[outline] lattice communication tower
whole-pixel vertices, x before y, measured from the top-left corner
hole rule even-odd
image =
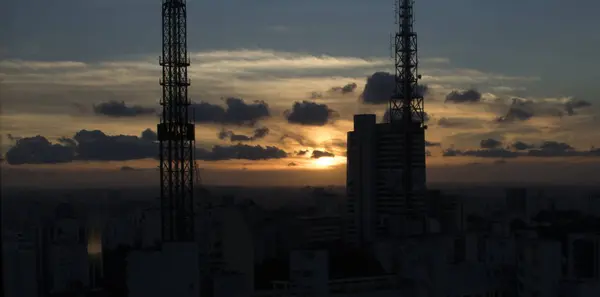
[[[404,156],[402,180],[402,186],[405,198],[408,202],[412,201],[413,191],[413,173],[412,158],[415,152],[413,141],[417,132],[427,128],[425,124],[425,118],[423,93],[423,88],[419,86],[418,81],[421,77],[418,73],[417,35],[414,31],[414,17],[413,12],[414,0],[396,0],[396,24],[398,25],[394,43],[395,77],[395,92],[389,102],[389,120],[393,128],[401,130],[404,136]]]
[[[188,69],[190,62],[187,51],[187,13],[185,0],[162,0],[162,56],[159,61],[162,68],[162,77],[160,81],[162,88],[162,98],[160,102],[162,109],[161,119],[157,128],[160,151],[161,211],[161,232],[163,242],[183,242],[192,241],[194,236],[194,174],[195,126],[188,111],[191,103],[188,97],[188,88],[190,84],[188,77]]]

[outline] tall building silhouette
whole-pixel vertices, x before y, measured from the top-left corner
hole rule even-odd
[[[348,239],[353,242],[366,244],[382,237],[393,237],[422,232],[425,210],[426,175],[425,168],[425,146],[424,129],[413,129],[413,153],[411,166],[413,185],[410,200],[404,195],[402,177],[404,166],[404,136],[401,130],[394,129],[390,123],[376,123],[376,116],[371,114],[354,116],[354,131],[348,132],[347,153],[347,193],[348,199],[347,212],[349,221],[347,231]]]

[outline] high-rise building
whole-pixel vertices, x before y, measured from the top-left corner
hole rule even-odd
[[[10,230],[5,230],[1,239],[4,245],[2,252],[3,259],[1,268],[5,275],[4,283],[4,287],[0,288],[6,297],[19,296],[37,296],[40,292],[41,288],[39,280],[41,272],[37,246],[36,232],[17,232]]]
[[[376,123],[376,115],[370,114],[354,116],[354,131],[349,132],[347,137],[347,213],[348,217],[347,228],[347,235],[350,242],[366,244],[380,238],[393,237],[424,232],[426,183],[425,160],[425,142],[424,129],[417,121],[412,128],[412,145],[411,168],[413,185],[411,191],[411,195],[407,198],[402,185],[405,159],[404,152],[405,136],[401,127],[391,125],[402,125],[402,123]]]

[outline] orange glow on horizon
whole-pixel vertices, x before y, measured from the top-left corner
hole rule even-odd
[[[315,160],[315,165],[319,167],[329,167],[335,164],[335,159],[332,157],[322,157],[320,158]]]
[[[311,166],[307,166],[312,168],[321,169],[330,169],[337,166],[344,164],[346,162],[345,158],[335,157],[320,157],[322,158],[314,159],[312,162]]]

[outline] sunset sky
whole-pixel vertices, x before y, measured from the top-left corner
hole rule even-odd
[[[394,30],[393,1],[353,0],[254,1],[238,0],[203,1],[188,0],[188,32],[191,82],[190,97],[194,104],[197,127],[198,164],[205,184],[271,185],[344,184],[346,132],[352,129],[352,114],[375,113],[382,119],[386,106],[393,63],[390,57],[390,35]],[[517,8],[511,1],[439,0],[417,0],[415,8],[422,82],[427,88],[425,107],[429,120],[427,129],[429,182],[599,182],[600,140],[600,92],[597,70],[600,41],[598,11],[600,3],[584,0],[568,7],[563,1],[543,0],[522,1]],[[160,94],[158,57],[161,49],[161,1],[135,0],[75,1],[20,0],[4,3],[0,15],[0,90],[4,185],[85,185],[158,183],[153,135],[158,119],[156,111]],[[136,136],[116,139],[115,135]]]

